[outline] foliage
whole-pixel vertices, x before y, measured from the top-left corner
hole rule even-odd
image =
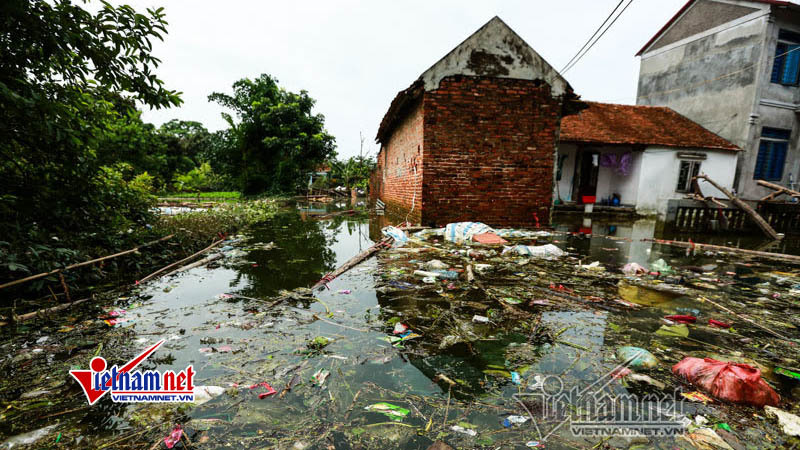
[[[219,233],[229,233],[239,230],[245,226],[271,219],[277,212],[279,208],[278,201],[271,199],[253,201],[221,204],[208,210],[196,211],[168,216],[160,216],[155,226],[163,235],[176,233],[184,238],[199,239],[206,239]]]
[[[120,143],[125,139],[114,136],[127,133],[139,139],[149,140],[153,130],[125,128],[137,126],[138,116],[131,110],[135,103],[158,108],[180,104],[179,93],[166,89],[152,71],[161,62],[151,54],[153,39],[161,39],[167,28],[161,8],[140,14],[129,6],[104,5],[95,14],[67,0],[8,0],[0,3],[0,46],[3,55],[0,70],[0,173],[4,188],[0,200],[0,233],[7,242],[0,257],[0,266],[10,270],[22,265],[32,271],[51,269],[87,254],[102,254],[128,242],[127,226],[144,225],[150,220],[149,203],[151,198],[129,183],[134,175],[115,165],[117,159],[106,156],[108,142]],[[0,272],[0,279],[11,278],[10,274]]]
[[[195,167],[184,174],[176,174],[174,179],[173,188],[180,192],[194,192],[211,190],[219,186],[218,178],[208,163],[202,163],[199,167]]]
[[[239,187],[246,194],[269,192],[275,193],[292,192],[305,185],[308,175],[318,164],[335,155],[335,139],[324,130],[324,117],[320,114],[311,114],[315,101],[304,91],[293,93],[279,87],[276,80],[267,74],[253,80],[245,78],[233,83],[233,94],[213,93],[208,99],[233,110],[238,119],[238,123],[228,114],[223,114],[230,126],[229,134],[220,137],[235,145],[222,148],[233,153],[226,156],[218,155],[216,159],[230,165],[232,174],[236,175]]]
[[[129,186],[134,189],[141,192],[148,194],[152,194],[155,190],[154,185],[154,177],[146,171],[137,175],[129,182]]]
[[[241,198],[241,193],[237,191],[214,191],[210,192],[186,193],[168,193],[164,195],[164,197],[181,198],[203,198],[226,199],[237,200]]]
[[[159,129],[159,133],[165,148],[164,156],[166,161],[166,166],[163,178],[167,181],[177,173],[185,173],[200,166],[204,160],[203,156],[207,153],[212,141],[212,135],[203,125],[198,122],[173,119],[163,124]],[[208,167],[209,172],[212,167]]]
[[[356,188],[366,188],[369,183],[369,179],[372,172],[376,168],[376,163],[374,158],[363,156],[356,156],[343,161],[331,161],[331,168],[332,166],[331,176],[349,189]]]

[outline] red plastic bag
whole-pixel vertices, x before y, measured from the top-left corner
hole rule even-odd
[[[686,357],[672,368],[673,374],[682,377],[692,384],[702,389],[714,397],[723,400],[736,403],[742,403],[760,407],[767,405],[776,406],[780,400],[780,396],[761,378],[760,370],[749,365],[720,361],[709,358],[702,359],[690,357]]]

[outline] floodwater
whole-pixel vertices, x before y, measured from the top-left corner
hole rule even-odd
[[[6,448],[27,441],[34,447],[166,448],[163,440],[178,422],[194,448],[392,448],[425,449],[439,439],[456,448],[503,448],[690,447],[708,444],[705,428],[731,446],[761,446],[768,435],[771,445],[784,445],[786,437],[761,410],[743,404],[674,402],[677,393],[698,390],[674,378],[669,367],[685,356],[711,357],[755,364],[782,398],[781,408],[797,412],[800,385],[773,372],[774,367],[797,367],[797,347],[723,311],[702,296],[749,315],[765,326],[796,341],[800,267],[713,254],[687,255],[686,250],[641,241],[658,229],[653,221],[618,224],[566,220],[551,235],[512,240],[527,245],[553,243],[571,254],[549,262],[479,250],[478,256],[433,237],[368,259],[312,295],[306,288],[377,240],[386,218],[344,215],[316,221],[309,215],[345,209],[350,205],[316,204],[291,207],[271,221],[254,227],[226,244],[221,263],[145,284],[94,309],[6,332],[0,360],[1,441]],[[193,366],[195,385],[212,386],[213,398],[201,405],[176,408],[173,404],[115,404],[105,397],[89,408],[77,384],[65,371],[87,367],[91,356],[103,356],[112,364],[121,364],[161,340],[166,341],[140,368],[178,371]],[[690,432],[689,437],[603,436],[589,431],[620,424],[620,411],[597,410],[605,397],[650,396],[650,403],[625,403],[629,416]],[[608,374],[624,361],[615,355],[618,346],[645,347],[660,361],[654,369],[634,368],[648,380],[616,379]],[[662,258],[675,268],[691,266],[693,275],[679,274],[645,282],[619,274],[622,265],[633,261],[647,267]],[[458,275],[456,280],[423,280],[412,273],[435,258]],[[661,319],[668,314],[692,314],[699,319],[687,336]],[[758,247],[758,240],[727,236],[715,243]],[[735,322],[731,329],[705,325],[709,318]],[[475,283],[466,281],[466,265],[476,268]],[[374,411],[381,402],[395,406],[395,412]],[[606,237],[570,234],[587,228]]]

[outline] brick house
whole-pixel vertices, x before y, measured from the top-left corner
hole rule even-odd
[[[561,119],[586,107],[565,80],[503,21],[496,16],[432,66],[407,88],[397,94],[381,122],[376,139],[381,146],[377,159],[377,167],[371,178],[370,199],[384,201],[388,211],[410,216],[408,221],[438,226],[457,221],[478,220],[494,226],[518,226],[547,225],[550,221],[555,175],[554,160],[558,144]]]

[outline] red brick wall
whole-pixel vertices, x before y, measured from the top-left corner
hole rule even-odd
[[[382,148],[378,156],[377,167],[371,178],[371,198],[379,197],[386,204],[387,212],[399,214],[403,217],[411,211],[408,220],[417,224],[421,218],[423,134],[423,112],[422,101],[418,101],[415,105],[411,106],[404,116],[396,125],[389,139]]]
[[[554,156],[560,124],[561,106],[552,98],[548,84],[528,80],[453,76],[442,80],[438,90],[425,92],[423,99],[424,119],[424,142],[422,224],[441,226],[450,222],[473,220],[496,226],[531,226],[535,224],[534,212],[543,226],[549,224],[554,178]]]

